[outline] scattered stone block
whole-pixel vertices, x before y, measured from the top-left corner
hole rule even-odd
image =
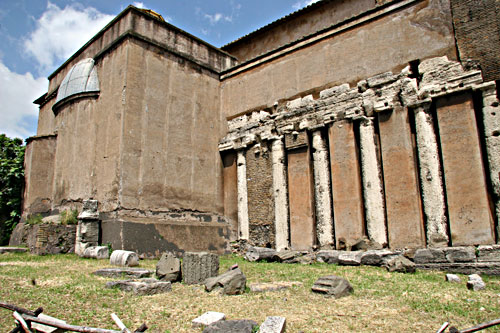
[[[26,248],[14,247],[0,247],[0,254],[5,253],[20,253],[27,252],[27,250]]]
[[[92,247],[87,247],[83,252],[83,253],[82,257],[86,258],[101,259],[108,259],[109,257],[109,251],[108,247],[104,246],[90,246]]]
[[[413,273],[416,271],[416,267],[415,263],[411,261],[402,255],[398,255],[396,256],[392,256],[384,259],[384,261],[383,266],[386,267],[387,271],[392,272],[409,273]]]
[[[159,261],[156,266],[156,275],[159,280],[166,281],[175,282],[181,280],[181,264],[179,259],[175,257],[172,253],[163,253]]]
[[[96,200],[84,200],[83,203],[82,212],[78,215],[78,219],[81,220],[97,220],[99,219],[98,208],[98,201]]]
[[[202,284],[207,278],[211,277],[218,276],[219,268],[219,259],[218,255],[210,253],[204,252],[186,252],[183,257],[182,268],[182,277],[183,281],[187,284]]]
[[[146,279],[127,280],[106,282],[106,288],[117,288],[123,291],[130,292],[136,295],[152,295],[156,294],[165,293],[171,291],[171,282],[159,281],[152,278],[144,278]]]
[[[427,248],[423,249],[419,249],[415,251],[414,260],[415,263],[417,264],[438,263],[442,263],[447,262],[445,255],[443,250],[439,248]]]
[[[113,251],[110,257],[110,264],[112,265],[130,267],[138,266],[139,264],[139,257],[135,252],[122,250],[116,250],[114,251]]]
[[[485,289],[486,286],[484,282],[481,277],[477,274],[472,274],[468,276],[467,287],[470,290],[476,291]]]
[[[316,281],[312,287],[313,292],[325,294],[337,298],[348,296],[353,292],[353,288],[347,280],[335,275],[325,276],[321,277]]]
[[[284,250],[282,251],[278,251],[275,256],[274,259],[279,262],[288,263],[294,263],[296,262],[296,258],[302,254],[298,251],[294,251]]]
[[[361,258],[364,252],[360,251],[344,251],[339,254],[338,260],[339,258],[339,263],[340,265],[359,266],[361,263]]]
[[[339,256],[340,252],[336,250],[320,250],[316,255],[316,261],[331,264],[338,264],[339,262]]]
[[[303,284],[300,282],[292,281],[294,282],[283,282],[261,283],[254,283],[249,286],[250,291],[253,292],[269,292],[282,290],[290,288],[294,286],[299,286]]]
[[[228,271],[216,277],[211,277],[206,279],[204,284],[206,292],[210,292],[216,288],[222,288],[221,293],[225,295],[236,295],[245,293],[246,283],[246,278],[242,271],[237,267]]]
[[[192,321],[192,327],[195,328],[203,328],[212,324],[216,323],[220,321],[225,320],[226,317],[224,313],[209,311],[200,316],[196,318]]]
[[[383,250],[369,250],[363,253],[362,252],[361,260],[361,264],[363,265],[367,265],[380,266],[383,262],[384,258],[391,255],[394,255],[395,253],[391,251],[386,249],[381,249]]]
[[[259,326],[255,321],[251,320],[223,320],[208,326],[203,330],[203,333],[225,333],[229,332],[248,333],[252,333],[255,327]]]
[[[448,262],[452,263],[457,262],[473,262],[476,260],[475,249],[474,247],[451,247],[449,248],[445,248],[444,250],[445,256]]]
[[[265,260],[270,261],[276,261],[277,255],[277,251],[273,249],[269,248],[259,247],[250,247],[244,256],[246,260],[252,262]]]
[[[418,263],[417,268],[421,269],[434,270],[440,270],[446,272],[464,274],[480,274],[493,275],[500,276],[500,262],[475,262],[471,263],[441,263],[419,264]]]
[[[98,220],[87,219],[85,220],[79,220],[76,229],[75,252],[77,255],[82,256],[86,248],[93,246],[98,246],[99,238],[99,231],[100,229]]]
[[[259,332],[260,333],[281,333],[285,332],[286,326],[286,318],[278,316],[270,316],[266,318],[266,320],[260,325]]]
[[[106,277],[120,278],[125,276],[129,277],[138,278],[142,278],[151,277],[153,271],[145,269],[139,268],[103,268],[105,269],[100,269],[92,273],[95,275]]]
[[[316,255],[312,253],[310,254],[308,254],[297,257],[294,262],[306,265],[309,265],[315,262],[316,258]]]
[[[480,262],[500,262],[500,245],[482,245],[477,248],[478,255],[477,256],[477,260]]]
[[[381,250],[383,247],[380,243],[370,240],[366,238],[362,238],[358,240],[351,246],[351,251],[357,251],[376,250]]]
[[[461,283],[461,281],[460,277],[454,274],[446,274],[446,281],[456,283]]]

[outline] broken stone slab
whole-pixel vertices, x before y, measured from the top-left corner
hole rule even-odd
[[[340,251],[334,250],[321,250],[317,252],[316,257],[316,261],[331,264],[338,264],[339,262],[339,257]]]
[[[204,252],[185,252],[183,257],[182,266],[182,277],[183,281],[187,284],[202,284],[207,278],[212,277],[218,276],[219,270],[219,259],[218,255],[210,253]]]
[[[300,282],[295,281],[289,282],[284,281],[282,282],[260,283],[256,283],[250,284],[249,288],[251,292],[269,292],[282,290],[290,288],[294,286],[299,286],[303,284]]]
[[[159,280],[166,281],[175,282],[181,280],[181,264],[179,259],[175,257],[172,253],[163,253],[161,257],[156,266],[156,275]]]
[[[225,295],[236,295],[245,293],[246,283],[246,278],[242,271],[236,266],[235,268],[231,269],[224,273],[216,277],[211,277],[205,280],[205,291],[210,292],[216,288],[222,288],[221,293]]]
[[[225,320],[226,317],[224,313],[209,311],[196,318],[192,321],[192,327],[195,328],[203,328],[212,324],[216,323],[220,321]]]
[[[260,326],[259,331],[259,333],[281,333],[285,332],[286,326],[286,318],[278,316],[268,316],[265,320]]]
[[[474,262],[476,259],[475,248],[473,247],[451,247],[447,248],[444,248],[444,252],[446,260],[451,263],[458,262]]]
[[[446,274],[446,278],[445,276],[446,281],[456,283],[461,283],[461,281],[460,277],[454,274]]]
[[[477,256],[477,260],[480,262],[500,262],[500,245],[480,245],[482,246],[478,246],[477,251],[478,255]]]
[[[387,269],[388,272],[412,273],[416,271],[416,264],[402,255],[395,255],[397,256],[392,256],[384,258],[383,266]]]
[[[156,294],[165,293],[171,291],[171,282],[159,281],[152,278],[145,278],[143,279],[126,280],[116,281],[111,281],[106,283],[106,288],[117,288],[123,291],[127,292],[131,292],[137,295],[152,295]]]
[[[91,246],[86,248],[83,252],[83,253],[82,257],[86,258],[101,259],[108,259],[109,257],[109,250],[107,246]]]
[[[255,321],[251,320],[224,320],[215,323],[206,327],[203,331],[203,333],[225,333],[229,332],[246,333],[250,333],[254,332],[254,329],[259,326]]]
[[[360,251],[344,251],[339,254],[338,260],[339,258],[339,264],[342,265],[355,266],[359,266],[361,263],[361,258],[364,252]]]
[[[84,199],[83,204],[82,212],[78,215],[78,219],[81,220],[97,220],[99,219],[98,208],[98,201],[96,200],[85,200]]]
[[[485,289],[486,286],[484,282],[481,277],[477,274],[472,274],[468,276],[467,287],[470,290],[476,291]]]
[[[369,250],[363,253],[362,252],[361,260],[361,264],[364,265],[380,266],[382,264],[385,257],[396,254],[394,252],[387,249],[383,249],[381,250]]]
[[[358,240],[354,242],[354,243],[351,247],[351,251],[357,251],[376,250],[381,250],[383,247],[380,243],[370,240],[366,238],[362,238]]]
[[[24,248],[16,247],[0,247],[0,254],[5,253],[22,253],[27,252],[28,249]]]
[[[316,281],[312,287],[313,292],[325,294],[337,298],[348,296],[353,292],[353,288],[349,282],[345,279],[338,276],[332,275],[328,275],[330,276],[325,276],[321,277]]]
[[[297,257],[294,262],[305,265],[309,265],[315,262],[316,258],[316,255],[313,253],[308,254],[302,255]]]
[[[139,268],[103,268],[105,269],[100,269],[92,273],[99,276],[118,278],[126,276],[128,277],[141,278],[151,277],[153,271],[145,269]]]
[[[442,263],[447,262],[443,249],[439,248],[427,248],[423,249],[419,249],[415,251],[415,254],[413,258],[415,263],[417,264],[438,263]]]
[[[432,270],[438,270],[452,273],[467,274],[478,274],[495,275],[500,276],[500,262],[474,262],[472,263],[438,263],[418,264],[417,268],[421,269]]]
[[[277,251],[273,249],[269,248],[259,247],[249,247],[249,248],[244,257],[248,261],[252,262],[265,260],[270,261],[276,261],[277,255]]]
[[[302,254],[302,253],[298,251],[283,250],[277,252],[273,259],[279,262],[286,263],[294,263],[296,262],[296,258]]]
[[[130,267],[138,266],[139,264],[139,257],[136,252],[121,250],[116,250],[114,251],[113,251],[110,257],[110,264],[112,265]]]

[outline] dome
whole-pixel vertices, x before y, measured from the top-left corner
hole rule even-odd
[[[71,96],[82,93],[91,92],[99,92],[99,82],[97,73],[94,67],[94,60],[91,58],[87,58],[82,60],[73,66],[65,77],[60,85],[57,95],[56,103],[57,103]]]

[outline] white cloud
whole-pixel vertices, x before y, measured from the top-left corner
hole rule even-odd
[[[292,7],[296,10],[298,10],[302,8],[310,5],[316,2],[321,1],[319,0],[302,0],[304,1],[299,1],[292,5]]]
[[[232,22],[232,16],[226,16],[221,13],[216,13],[212,15],[208,14],[204,14],[204,17],[210,21],[210,24],[214,25],[215,24],[222,20],[226,21],[227,22]]]
[[[34,58],[38,63],[40,73],[47,74],[56,68],[60,63],[68,58],[82,46],[108,23],[114,16],[104,14],[91,7],[87,8],[83,8],[80,4],[69,5],[62,9],[56,5],[48,2],[47,9],[36,22],[36,28],[24,42],[26,52]]]
[[[145,8],[145,6],[143,2],[133,2],[133,6],[137,7],[138,8]]]
[[[38,113],[38,107],[32,102],[37,98],[41,96],[47,90],[48,82],[44,77],[34,78],[30,72],[23,75],[11,71],[0,60],[0,85],[3,89],[0,89],[0,101],[2,101],[2,107],[0,110],[0,133],[4,133],[9,137],[16,137],[25,138],[36,134],[36,129]]]

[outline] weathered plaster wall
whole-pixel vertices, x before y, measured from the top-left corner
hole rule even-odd
[[[120,188],[119,198],[122,208],[160,211],[179,210],[189,210],[205,212],[223,213],[222,163],[217,148],[219,133],[219,106],[218,77],[194,64],[162,50],[139,41],[131,40],[128,52],[127,85],[123,101],[125,108],[122,130]]]
[[[349,1],[351,0],[331,0],[318,3],[311,7],[296,14],[292,14],[258,30],[221,48],[235,56],[241,62],[249,60],[259,55],[295,41],[305,36],[307,36],[329,27],[337,23],[366,11],[375,7],[377,1],[373,0]]]
[[[416,59],[424,59],[429,57],[447,55],[452,59],[456,59],[449,1],[444,0],[413,1],[413,5],[357,26],[311,45],[227,78],[222,83],[222,104],[224,115],[229,118],[254,109],[272,107],[276,101],[289,99],[297,95],[302,95],[325,86],[333,86],[347,82],[355,82],[382,72],[391,71],[397,72],[409,62]]]

